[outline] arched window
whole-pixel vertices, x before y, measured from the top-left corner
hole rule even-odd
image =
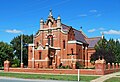
[[[63,49],[65,49],[65,40],[63,40]]]
[[[48,43],[50,46],[50,37],[48,37]]]
[[[71,48],[71,54],[74,55],[73,50],[73,48]]]
[[[53,37],[54,36],[50,35],[48,37],[48,44],[51,46],[53,46]]]
[[[42,56],[40,51],[39,54],[39,59],[42,59]]]
[[[36,44],[37,48],[39,45],[38,41]]]

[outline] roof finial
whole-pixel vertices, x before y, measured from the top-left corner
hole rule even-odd
[[[102,32],[102,40],[104,37],[104,32]]]
[[[60,20],[61,19],[60,16],[59,14],[57,19]]]
[[[82,25],[80,28],[80,31],[82,31]]]
[[[40,22],[44,22],[43,18],[41,18]]]
[[[50,16],[52,16],[52,9],[50,9],[49,17]]]

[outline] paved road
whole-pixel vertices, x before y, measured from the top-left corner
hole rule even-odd
[[[64,81],[52,80],[37,80],[25,79],[12,78],[4,77],[0,77],[0,82],[78,82],[76,81]]]

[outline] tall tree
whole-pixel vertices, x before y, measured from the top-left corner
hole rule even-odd
[[[115,62],[115,54],[113,54],[113,52],[111,51],[113,51],[111,47],[113,47],[114,44],[113,42],[115,41],[111,41],[113,44],[111,44],[104,38],[99,41],[98,42],[96,46],[95,47],[96,52],[95,53],[91,55],[91,61],[96,61],[100,56],[101,60],[103,56],[104,58],[105,59],[107,63],[111,63]]]
[[[0,67],[3,66],[4,61],[7,60],[12,61],[13,57],[13,47],[12,49],[11,45],[8,44],[3,42],[0,42]]]
[[[115,63],[120,63],[120,42],[117,40],[115,43],[115,47],[114,51],[115,57]]]
[[[34,42],[33,41],[33,35],[28,36],[30,35],[23,35],[23,61],[24,65],[27,65],[28,63],[28,49],[27,44]],[[20,35],[16,37],[14,37],[14,39],[10,42],[15,52],[14,55],[15,53],[15,57],[17,57],[20,61],[21,57],[21,35]]]

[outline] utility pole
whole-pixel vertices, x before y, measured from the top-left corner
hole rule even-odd
[[[21,34],[21,68],[23,68],[23,34]]]
[[[35,47],[34,42],[34,32],[33,35],[33,46],[32,50],[33,52],[32,63],[32,68],[34,68],[34,45]]]

